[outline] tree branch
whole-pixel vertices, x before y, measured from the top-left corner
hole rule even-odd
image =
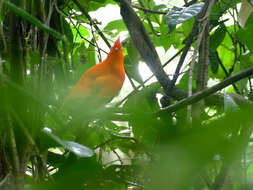
[[[215,85],[209,88],[203,90],[196,93],[190,97],[182,100],[177,103],[162,109],[156,113],[159,115],[163,113],[167,113],[168,111],[173,112],[187,105],[195,103],[202,99],[203,99],[212,94],[234,83],[253,74],[253,67],[250,67],[250,68],[240,72],[234,75]]]
[[[185,92],[178,88],[176,88],[172,91],[170,93],[170,89],[171,81],[168,77],[165,71],[164,71],[154,46],[143,25],[137,14],[136,14],[131,5],[127,0],[121,0],[120,2],[121,14],[126,25],[128,29],[133,42],[140,54],[143,59],[154,74],[161,85],[163,87],[165,94],[169,95],[177,100],[185,96]]]

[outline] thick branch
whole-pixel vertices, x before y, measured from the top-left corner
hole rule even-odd
[[[203,99],[212,94],[234,83],[253,74],[253,67],[250,67],[250,68],[240,72],[234,75],[215,85],[209,88],[203,90],[196,93],[190,97],[182,100],[177,103],[167,107],[156,113],[159,115],[163,113],[163,112],[167,113],[168,111],[172,112],[177,110],[187,105],[189,105],[197,102],[202,99]]]
[[[130,3],[126,0],[121,0],[120,3],[121,10],[121,14],[126,25],[128,29],[133,42],[143,59],[149,67],[156,77],[159,82],[163,88],[165,93],[178,100],[185,96],[185,92],[184,92],[180,89],[176,88],[172,91],[170,93],[169,89],[170,90],[171,81],[168,77],[165,71],[164,71],[154,46],[143,25],[141,21],[133,9]]]

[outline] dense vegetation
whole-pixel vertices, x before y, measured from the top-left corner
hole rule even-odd
[[[0,190],[47,189],[97,189],[120,190],[126,189],[217,190],[245,190],[253,188],[253,161],[252,136],[253,126],[252,107],[253,89],[251,77],[253,73],[252,39],[253,25],[252,2],[248,0],[193,0],[175,1],[169,0],[158,3],[154,0],[39,0],[0,0]],[[91,106],[78,109],[71,115],[60,108],[70,89],[87,69],[101,61],[118,35],[126,34],[122,39],[124,49],[126,76],[133,90],[130,94],[124,94],[109,105],[96,110]],[[110,4],[117,6],[123,19],[110,21],[104,28],[101,24],[102,20],[92,19],[90,13]],[[160,62],[156,47],[164,48],[164,52],[171,52],[172,47],[178,52],[164,63]],[[145,62],[154,75],[143,81],[142,70],[138,70],[140,62]],[[175,70],[174,75],[168,75],[167,70]],[[108,48],[102,48],[99,42],[105,43]],[[173,5],[179,2],[183,3],[180,8]],[[242,2],[244,9],[238,10]],[[154,76],[156,82],[150,83]]]

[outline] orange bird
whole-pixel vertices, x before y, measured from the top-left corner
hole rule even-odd
[[[92,67],[85,72],[77,83],[70,92],[64,102],[64,107],[67,103],[67,105],[72,107],[77,105],[80,106],[84,105],[90,107],[90,109],[96,108],[102,106],[111,101],[114,96],[118,93],[122,86],[125,79],[124,60],[122,45],[121,44],[119,36],[114,44],[111,48],[109,53],[104,61]],[[76,104],[72,103],[76,102]]]

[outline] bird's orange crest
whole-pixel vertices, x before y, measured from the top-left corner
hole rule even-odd
[[[112,48],[113,50],[117,51],[122,49],[122,46],[120,41],[120,37],[118,37],[114,44]]]

